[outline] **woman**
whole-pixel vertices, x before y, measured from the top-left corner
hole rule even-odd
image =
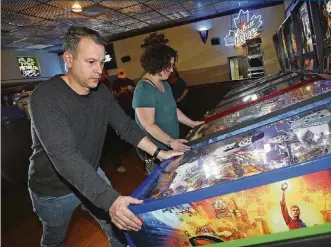
[[[185,144],[188,141],[184,139],[179,139],[179,122],[192,128],[204,122],[194,121],[190,119],[177,108],[170,86],[166,80],[172,72],[178,57],[177,51],[166,45],[156,45],[147,48],[141,58],[141,64],[146,73],[138,83],[134,93],[133,101],[132,105],[135,110],[135,118],[137,123],[147,134],[151,139],[160,149],[165,150],[171,149],[184,152],[191,148]],[[145,156],[146,170],[149,175],[155,169],[156,165],[154,162],[146,162]]]

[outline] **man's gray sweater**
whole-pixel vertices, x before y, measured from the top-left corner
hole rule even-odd
[[[118,197],[118,193],[99,176],[96,171],[98,167],[108,124],[112,126],[122,138],[136,147],[145,135],[135,122],[129,118],[119,106],[109,90],[102,84],[90,91],[88,95],[79,95],[72,90],[60,76],[55,76],[37,87],[30,97],[31,126],[33,145],[32,144],[33,153],[30,159],[29,178],[29,188],[34,192],[42,196],[60,196],[72,193],[75,189],[96,206],[108,211],[114,200]]]

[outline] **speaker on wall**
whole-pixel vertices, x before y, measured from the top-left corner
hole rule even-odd
[[[211,45],[220,45],[220,38],[219,37],[215,37],[211,39]]]
[[[128,62],[131,61],[131,57],[128,55],[121,58],[122,63]]]

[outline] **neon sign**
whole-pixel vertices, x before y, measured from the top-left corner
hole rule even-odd
[[[40,68],[39,63],[37,57],[31,56],[32,57],[22,56],[18,56],[17,59],[22,77],[36,77],[41,75],[40,72]]]
[[[233,19],[235,30],[229,30],[229,34],[224,38],[226,47],[227,46],[234,46],[238,47],[246,43],[246,40],[252,39],[256,37],[260,34],[259,29],[263,22],[261,20],[261,15],[255,16],[257,15],[253,15],[250,19],[249,15],[249,11],[247,9],[246,11],[240,10],[238,14],[238,16]],[[246,20],[240,23],[240,17],[243,15]]]

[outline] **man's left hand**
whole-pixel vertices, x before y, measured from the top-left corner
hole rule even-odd
[[[111,220],[119,229],[127,231],[139,231],[141,228],[142,223],[139,219],[139,218],[134,215],[133,212],[130,211],[128,207],[131,204],[139,204],[143,203],[143,201],[129,196],[119,196],[114,202],[109,210],[109,215],[111,219]]]

